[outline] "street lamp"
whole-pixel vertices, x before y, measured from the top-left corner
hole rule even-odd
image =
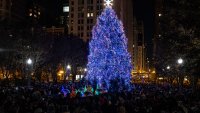
[[[86,69],[85,67],[84,72],[87,72],[87,68]]]
[[[33,62],[32,59],[28,58],[26,61],[27,65],[31,66],[29,67],[28,68],[28,72],[27,71],[28,76],[27,74],[28,81],[26,82],[28,82],[28,86],[30,86],[31,82],[31,74],[32,66]],[[31,73],[28,73],[29,71]]]
[[[171,67],[169,66],[167,66],[167,70],[170,70]]]
[[[29,65],[31,65],[33,63],[31,59],[29,59],[31,58],[27,59],[26,63]]]
[[[80,78],[82,78],[86,76],[88,70],[86,69],[88,68],[84,68],[84,72],[83,75],[84,73],[83,77]]]
[[[183,64],[183,59],[181,58],[180,57],[177,61],[178,64]]]
[[[170,74],[168,74],[169,72],[171,68],[169,65],[165,68],[168,70],[168,73],[165,74],[168,75]],[[168,82],[169,80],[169,76],[168,77]]]
[[[70,75],[71,65],[68,64],[66,67],[66,73],[64,77],[64,81],[66,81],[67,75],[69,78]]]
[[[67,70],[71,70],[71,66],[69,65],[67,65]]]
[[[183,59],[181,58],[180,57],[177,61],[178,65],[177,69],[178,67],[178,76],[180,76],[180,72],[179,65],[182,65],[183,63]],[[179,77],[177,77],[177,79],[179,87],[180,87],[181,84],[179,83],[183,81],[180,81]]]

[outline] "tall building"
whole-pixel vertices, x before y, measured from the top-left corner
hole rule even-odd
[[[45,32],[53,35],[59,36],[63,36],[65,34],[65,30],[64,27],[57,27],[53,26],[48,28],[44,27],[43,29]]]
[[[61,10],[63,11],[59,11],[62,13],[59,14],[58,21],[59,22],[58,25],[59,27],[63,27],[64,28],[66,33],[68,33],[69,27],[69,2],[68,1],[66,2],[62,2],[61,6],[59,7],[63,8]]]
[[[22,24],[26,22],[26,11],[27,1],[25,0],[0,0],[0,23],[3,24],[7,25]]]
[[[91,38],[91,34],[92,28],[96,22],[96,19],[102,10],[103,8],[103,0],[69,0],[69,28],[68,33],[76,35],[80,37],[85,41],[86,41]]]
[[[42,17],[43,17],[43,22],[40,24],[43,26],[43,30],[48,33],[58,36],[64,36],[62,35],[68,34],[69,26],[69,0],[65,0],[53,1],[44,0],[44,2],[40,2],[41,6],[45,7],[44,8],[44,12],[42,13],[44,13]],[[45,4],[46,2],[50,2],[49,4]]]
[[[0,21],[2,21],[6,19],[10,19],[11,13],[11,0],[0,0]]]
[[[133,71],[137,73],[142,73],[148,70],[145,68],[147,67],[146,56],[146,50],[145,46],[144,33],[144,26],[142,21],[137,21],[135,18],[134,20],[134,40],[133,49],[134,47],[133,52]]]

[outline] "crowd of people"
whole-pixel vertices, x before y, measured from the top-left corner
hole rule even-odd
[[[71,88],[69,93],[64,94],[63,90],[63,84],[37,84],[31,87],[17,86],[10,86],[0,87],[0,113],[200,113],[200,91],[194,91],[188,88],[181,88],[173,87],[169,85],[163,86],[152,84],[134,84],[133,90],[131,92],[111,93],[104,93],[97,95],[89,95],[81,96],[80,92],[76,92],[72,97],[72,90],[77,87],[68,87],[68,85],[65,85],[65,88]]]

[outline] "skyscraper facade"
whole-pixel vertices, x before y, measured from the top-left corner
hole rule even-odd
[[[134,37],[133,52],[133,62],[134,68],[133,66],[133,71],[137,73],[142,73],[146,71],[147,71],[146,68],[146,50],[145,46],[144,33],[144,25],[142,21],[137,21],[139,20],[134,19]]]
[[[58,36],[62,36],[68,34],[69,28],[69,13],[70,11],[69,8],[70,10],[69,5],[69,0],[60,0],[62,1],[57,1],[56,4],[56,6],[50,6],[52,7],[56,7],[57,10],[53,12],[55,13],[47,15],[50,17],[52,17],[52,19],[49,23],[48,21],[45,28],[44,28],[47,33],[53,34]]]
[[[8,18],[9,18],[11,13],[10,14],[11,10],[11,1],[9,0],[0,0],[0,20],[2,21]]]
[[[91,37],[91,32],[92,28],[96,22],[96,19],[101,12],[103,8],[103,0],[69,0],[69,28],[68,33],[76,35],[80,37],[85,41],[89,40]]]
[[[96,22],[97,17],[100,15],[104,7],[104,0],[69,0],[69,26],[68,33],[76,35],[80,37],[85,41],[90,40],[91,36],[91,32],[93,27]],[[113,0],[113,7],[118,17],[122,22],[124,26],[124,30],[126,35],[128,39],[128,49],[133,59],[133,40],[134,42],[133,33],[133,17],[134,19],[133,12],[133,1],[131,0]]]
[[[1,24],[10,25],[16,24],[20,23],[21,24],[25,22],[26,20],[26,11],[27,1],[25,0],[0,0],[0,20]]]

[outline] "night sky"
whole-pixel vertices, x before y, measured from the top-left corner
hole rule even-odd
[[[44,15],[45,13],[43,23],[46,27],[52,27],[50,26],[55,25],[56,21],[56,18],[61,14],[59,13],[63,13],[62,12],[63,1],[65,0],[39,0],[41,1],[37,0],[40,5],[45,7],[44,10]]]

